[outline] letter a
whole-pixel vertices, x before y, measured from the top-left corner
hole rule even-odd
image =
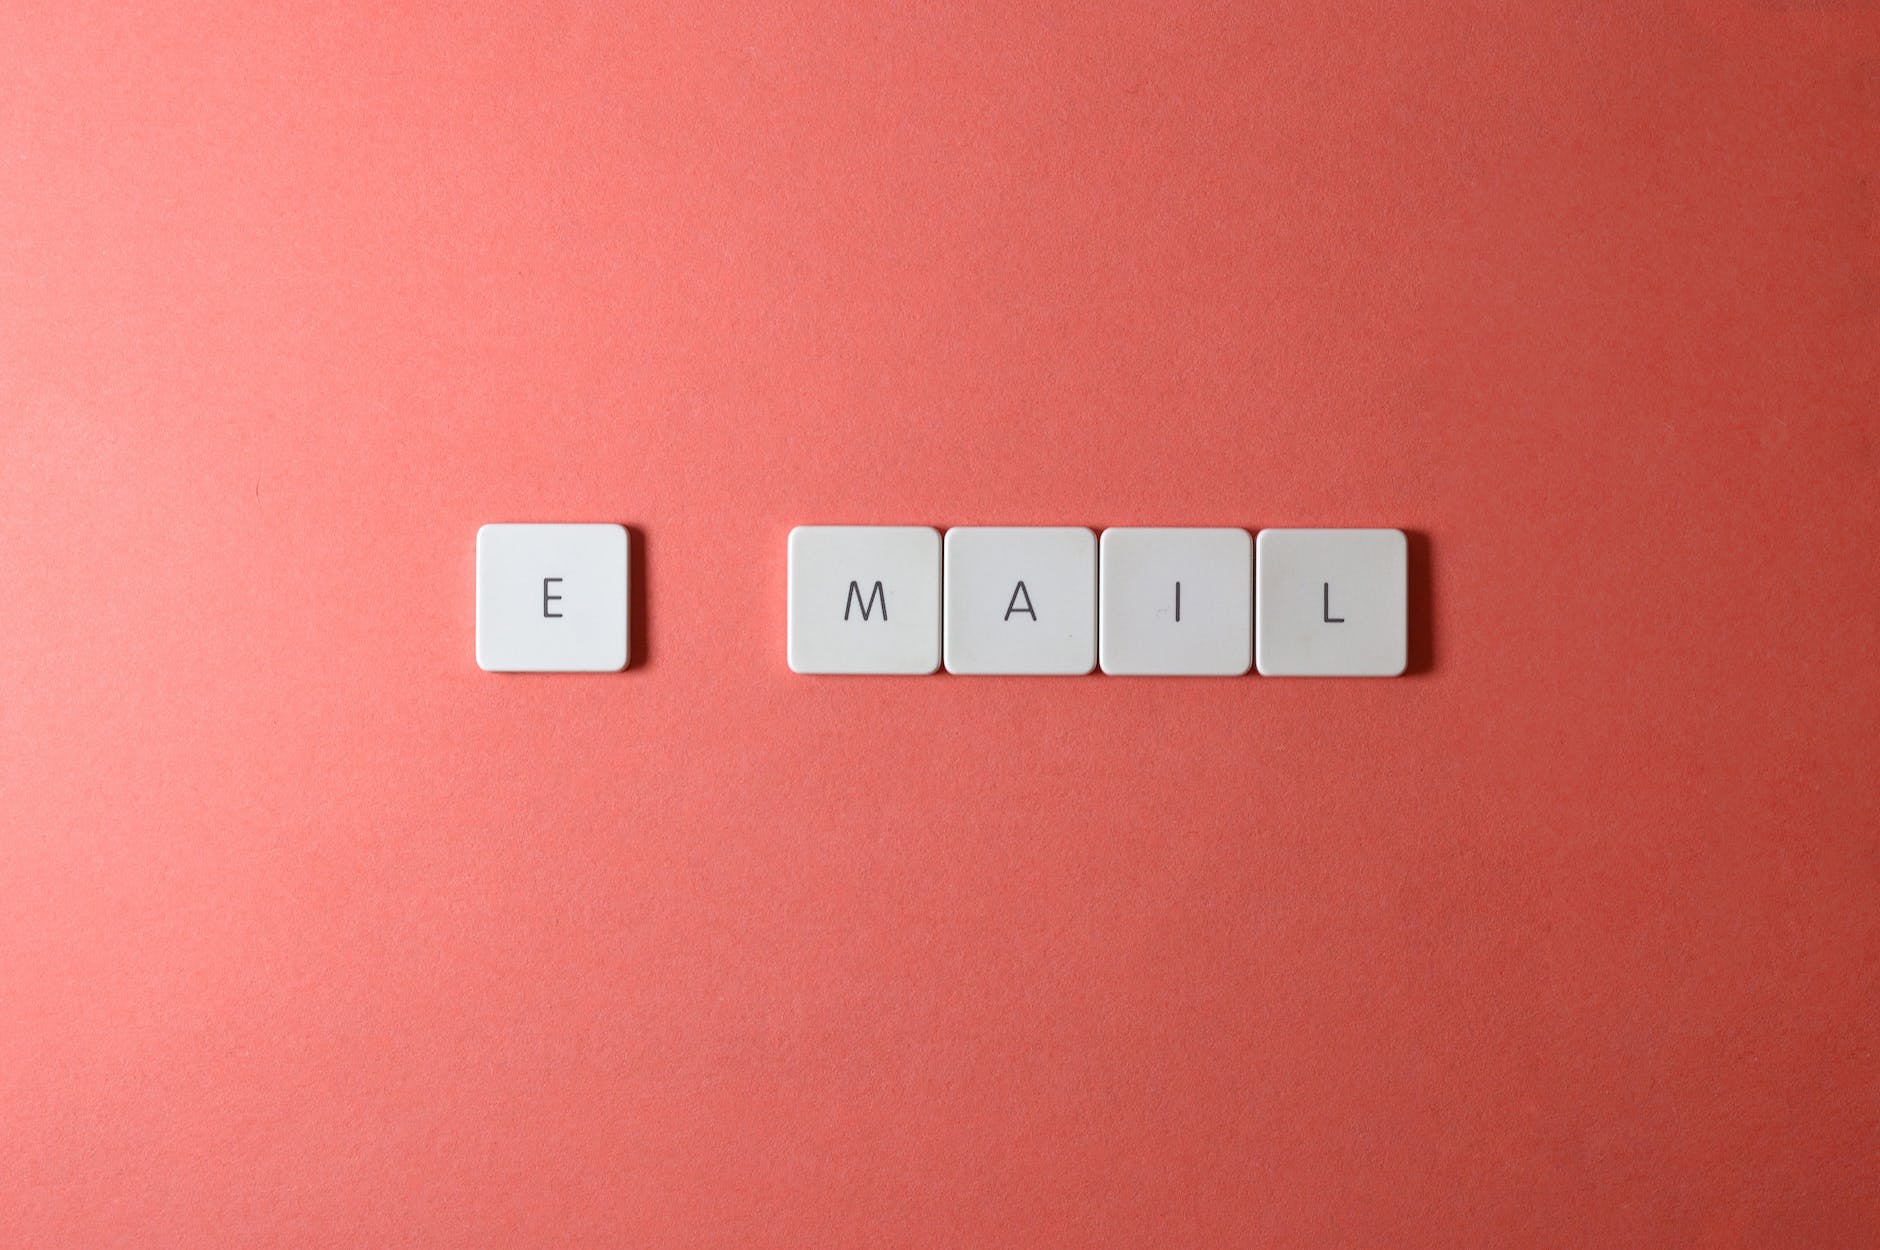
[[[1016,585],[1004,614],[1003,620],[1009,620],[1015,611],[1029,615],[1035,623],[1038,619],[1025,584],[1021,579]]]

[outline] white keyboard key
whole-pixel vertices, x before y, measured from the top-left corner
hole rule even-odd
[[[788,666],[797,673],[927,674],[935,671],[941,663],[941,537],[930,527],[872,526],[800,526],[789,535],[787,647]]]
[[[629,545],[627,531],[618,524],[493,524],[480,527],[477,537],[476,645],[478,667],[493,672],[597,672],[622,670],[628,662]]]
[[[1407,546],[1404,534],[1397,529],[1267,529],[1259,533],[1256,604],[1258,671],[1265,676],[1397,676],[1405,670],[1407,655]]]
[[[1245,530],[1234,528],[1123,528],[1104,529],[1101,540],[1099,651],[1102,671],[1114,675],[1193,675],[1236,676],[1248,672],[1252,657],[1252,540]]]
[[[947,530],[944,542],[944,641],[946,669],[954,674],[1087,674],[1095,666],[1097,541],[1091,529],[1073,527],[958,527]]]

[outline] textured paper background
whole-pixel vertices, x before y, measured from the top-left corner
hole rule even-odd
[[[1880,673],[1880,451],[1880,14],[1872,4],[845,5],[3,5],[0,11],[0,1240],[11,1246],[1858,1246],[1880,1242]],[[1397,682],[793,678],[783,666],[784,534],[800,522],[1403,526],[1418,534],[1419,674]],[[626,522],[644,585],[637,666],[617,677],[495,678],[472,664],[472,541],[486,520]]]

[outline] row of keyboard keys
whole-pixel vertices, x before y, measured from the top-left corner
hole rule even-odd
[[[806,526],[792,531],[789,542],[788,660],[797,673],[934,673],[1027,675],[1078,674],[1238,676],[1256,664],[1264,676],[1392,676],[1404,671],[1407,652],[1407,552],[1403,532],[1392,529],[1282,529],[1261,531],[1257,545],[1244,529],[1114,527],[1101,533],[1070,527],[956,527],[942,535],[930,527]]]
[[[1404,534],[1390,529],[1264,530],[1255,544],[1246,531],[1232,528],[1111,528],[1099,535],[1079,527],[957,527],[942,534],[931,527],[798,527],[789,538],[788,663],[800,673],[925,674],[941,667],[958,674],[1077,674],[1237,676],[1256,664],[1262,675],[1388,676],[1405,668],[1407,559]],[[477,544],[477,659],[490,671],[613,671],[628,663],[629,541],[624,527],[604,524],[507,524],[483,526]]]

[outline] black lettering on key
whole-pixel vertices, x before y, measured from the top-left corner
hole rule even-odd
[[[1329,615],[1329,583],[1323,583],[1323,606],[1322,615],[1324,623],[1344,623],[1345,618],[1334,618]]]
[[[549,603],[562,600],[560,594],[551,594],[549,590],[550,583],[560,583],[565,579],[558,577],[544,577],[543,582],[543,617],[557,619],[563,617],[563,613],[549,610]]]
[[[1016,585],[1003,618],[1008,621],[1015,611],[1029,615],[1035,623],[1038,619],[1025,583],[1021,580]],[[1024,602],[1020,605],[1021,596]]]
[[[852,580],[849,584],[843,619],[848,622],[852,607],[859,607],[861,611],[861,619],[865,621],[870,619],[871,609],[876,605],[880,606],[882,622],[888,621],[884,586],[880,580],[875,581],[868,599],[864,603],[858,582]]]

